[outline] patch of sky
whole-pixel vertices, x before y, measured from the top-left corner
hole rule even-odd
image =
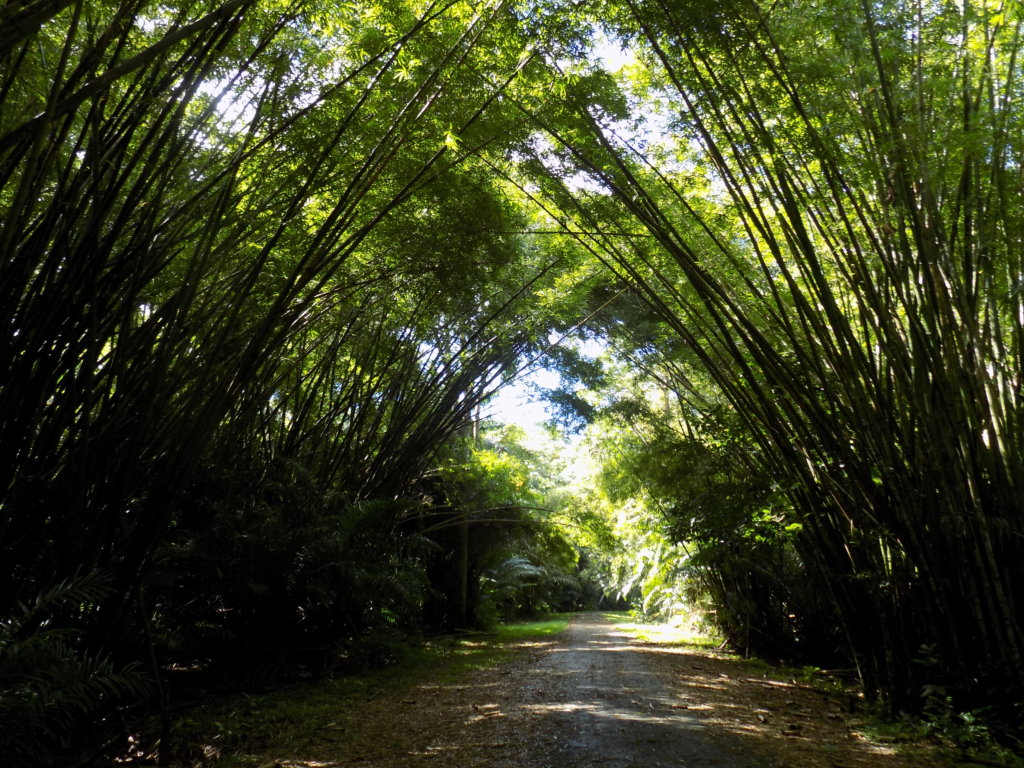
[[[596,63],[609,72],[614,73],[621,71],[624,67],[633,65],[637,63],[637,59],[633,50],[620,42],[610,38],[600,29],[595,29],[591,38],[591,46],[592,56]]]
[[[210,99],[213,104],[213,113],[218,129],[232,133],[240,133],[251,123],[255,116],[257,99],[253,92],[240,88],[238,76],[203,81],[197,89],[198,93]],[[203,142],[207,147],[217,143],[207,138]]]
[[[136,27],[147,34],[168,29],[171,25],[176,14],[173,8],[165,5],[161,5],[146,10],[135,17],[134,23]]]
[[[542,445],[549,441],[548,426],[555,414],[544,393],[559,388],[562,384],[562,376],[556,368],[546,365],[541,359],[537,364],[526,369],[512,381],[505,385],[485,405],[481,414],[483,418],[522,428],[526,434],[528,444]],[[607,353],[608,347],[606,340],[599,338],[562,337],[557,334],[550,334],[549,344],[571,345],[580,355],[589,358],[597,358]]]

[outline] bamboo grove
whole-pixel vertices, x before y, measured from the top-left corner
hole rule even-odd
[[[657,461],[619,465],[647,478],[669,528],[705,554],[693,562],[734,643],[827,666],[855,665],[868,693],[896,710],[941,704],[985,711],[1011,732],[1024,707],[1021,358],[1024,335],[1020,3],[838,0],[540,3],[458,1],[342,4],[271,0],[162,4],[140,0],[19,0],[0,10],[0,719],[21,723],[2,746],[25,765],[50,761],[68,747],[110,737],[138,707],[169,707],[173,669],[212,669],[224,678],[293,663],[327,674],[337,653],[384,626],[404,631],[470,622],[487,550],[521,534],[513,486],[451,469],[465,463],[478,407],[514,373],[549,350],[550,333],[605,333],[624,359],[676,400],[648,421],[664,436]],[[631,63],[613,74],[592,57],[599,37],[630,51]],[[489,527],[466,509],[512,509]],[[605,412],[622,424],[643,416],[615,402]],[[710,475],[739,492],[711,500]]]
[[[818,633],[813,624],[832,619],[870,694],[883,695],[895,708],[920,706],[923,699],[956,696],[966,706],[995,710],[1006,723],[1019,722],[1022,667],[1020,535],[1022,522],[1021,361],[1024,308],[1021,300],[1020,9],[1018,4],[840,3],[644,5],[628,3],[603,8],[613,30],[640,51],[634,98],[660,107],[670,139],[644,150],[644,137],[614,114],[578,100],[571,128],[542,117],[554,141],[538,160],[549,172],[548,210],[566,226],[597,233],[583,243],[661,316],[678,351],[659,367],[695,423],[703,417],[691,370],[707,372],[753,442],[753,451],[736,454],[750,476],[770,477],[775,499],[766,498],[802,565],[769,606],[775,626],[789,624],[789,652]],[[563,183],[565,165],[581,169],[618,201]],[[796,585],[807,579],[832,608],[811,607]]]
[[[422,534],[451,497],[430,475],[469,426],[479,403],[546,333],[548,322],[529,299],[550,279],[552,255],[523,249],[511,233],[524,227],[479,158],[505,153],[522,136],[497,99],[526,61],[499,40],[511,20],[501,7],[462,2],[334,8],[243,0],[165,5],[90,1],[5,5],[0,93],[0,204],[2,208],[2,454],[0,615],[5,617],[2,720],[5,755],[18,762],[45,762],[97,732],[90,721],[148,696],[168,705],[168,669],[197,666],[243,680],[290,663],[324,671],[336,650],[376,626],[425,621],[427,578],[450,559]],[[492,88],[482,73],[503,72]],[[436,515],[418,523],[417,509]],[[444,604],[433,612],[445,624]]]

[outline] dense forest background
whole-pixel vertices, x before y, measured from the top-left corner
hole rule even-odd
[[[481,625],[497,616],[626,600],[649,613],[702,605],[735,647],[810,664],[855,668],[869,697],[892,711],[975,713],[1011,741],[1024,721],[1024,443],[1021,360],[1024,337],[1024,127],[1021,87],[1022,5],[1015,0],[749,0],[661,2],[206,0],[9,0],[0,11],[0,750],[13,765],[87,763],[122,747],[132,717],[169,708],[196,686],[242,687],[386,660],[389,638]],[[481,420],[481,409],[500,388],[537,366],[560,371],[563,385],[547,394],[568,437],[531,451],[518,431]]]

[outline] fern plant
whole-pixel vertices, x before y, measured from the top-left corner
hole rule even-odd
[[[128,698],[142,699],[150,692],[145,678],[133,664],[118,670],[106,655],[85,650],[82,646],[82,627],[87,616],[109,592],[105,579],[97,572],[63,581],[43,591],[28,605],[21,605],[19,613],[0,620],[0,723],[0,751],[11,766],[51,765],[66,758],[81,727],[100,716],[118,701]]]

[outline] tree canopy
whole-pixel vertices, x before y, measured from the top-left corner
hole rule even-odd
[[[205,674],[225,685],[253,685],[252,672],[332,674],[368,654],[389,634],[460,628],[494,616],[628,599],[652,611],[705,602],[732,644],[758,652],[857,669],[867,693],[895,711],[937,706],[985,713],[1002,734],[1018,733],[1024,699],[1022,354],[1023,350],[1021,8],[1018,2],[730,0],[723,2],[401,2],[22,0],[0,9],[0,720],[19,725],[0,737],[5,754],[27,766],[118,749],[122,713],[142,702],[167,712],[173,697]],[[548,395],[596,465],[573,476],[572,459],[528,451],[516,431],[481,422],[481,407],[505,384],[538,365],[560,370],[564,386]],[[608,353],[591,360],[571,340],[599,337]]]

